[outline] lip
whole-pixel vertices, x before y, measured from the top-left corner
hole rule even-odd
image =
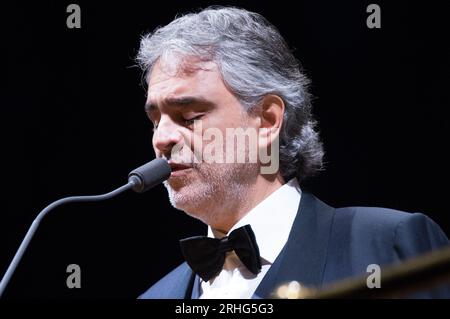
[[[187,170],[192,168],[192,166],[185,164],[181,163],[177,163],[169,161],[168,164],[170,165],[171,171],[171,177],[180,176],[186,173]]]

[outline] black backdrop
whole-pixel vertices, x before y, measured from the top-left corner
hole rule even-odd
[[[315,109],[326,150],[326,170],[304,186],[330,205],[337,206],[359,205],[387,207],[430,215],[450,235],[450,218],[447,211],[447,132],[449,121],[445,114],[449,103],[449,56],[448,35],[444,8],[435,4],[414,4],[403,1],[377,2],[381,7],[382,28],[370,30],[366,25],[368,1],[331,2],[303,1],[294,4],[269,1],[211,2],[168,1],[79,3],[81,10],[81,29],[67,29],[66,24],[66,6],[72,2],[50,1],[36,4],[2,5],[2,51],[8,55],[3,60],[2,77],[6,79],[6,87],[2,87],[0,100],[2,183],[0,214],[0,274],[4,273],[34,217],[47,204],[64,196],[103,193],[123,184],[129,171],[154,157],[151,145],[151,127],[143,111],[145,91],[141,84],[141,74],[133,61],[142,34],[171,21],[177,13],[217,4],[237,5],[263,14],[281,30],[311,78]],[[54,210],[43,222],[10,284],[5,296],[11,298],[134,298],[182,260],[178,247],[179,238],[206,232],[205,226],[173,209],[168,202],[164,188],[160,186],[143,195],[128,193],[107,202],[92,204],[74,204]],[[70,263],[81,266],[81,289],[68,289],[66,268]]]

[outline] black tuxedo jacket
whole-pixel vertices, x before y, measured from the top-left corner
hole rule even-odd
[[[439,226],[423,214],[417,213],[412,214],[383,208],[361,207],[334,208],[327,205],[311,194],[303,192],[296,217],[287,242],[254,293],[253,298],[271,298],[274,290],[281,284],[295,280],[306,286],[320,287],[329,283],[358,275],[367,274],[367,267],[371,264],[385,265],[392,264],[449,244],[448,239]],[[198,297],[199,289],[199,277],[194,274],[187,264],[183,263],[142,294],[140,298],[188,299]],[[412,297],[429,298],[450,298],[450,290],[447,286],[436,290],[416,294]]]

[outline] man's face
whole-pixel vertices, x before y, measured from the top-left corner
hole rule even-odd
[[[153,145],[157,157],[166,157],[171,164],[173,172],[171,176],[165,184],[168,190],[171,202],[174,206],[203,221],[209,225],[222,216],[214,216],[213,210],[218,215],[217,205],[223,208],[221,214],[226,214],[227,208],[227,203],[236,203],[244,197],[247,186],[254,182],[258,174],[258,163],[239,163],[193,162],[194,154],[201,154],[212,140],[205,141],[203,137],[205,130],[214,128],[226,138],[226,128],[257,127],[257,121],[246,114],[236,97],[227,89],[222,80],[216,65],[212,62],[204,63],[193,63],[192,67],[185,67],[177,72],[173,72],[169,67],[156,63],[150,75],[146,107],[147,113],[154,126]],[[201,130],[194,128],[194,121],[201,121]],[[224,150],[216,149],[215,152],[224,152]]]

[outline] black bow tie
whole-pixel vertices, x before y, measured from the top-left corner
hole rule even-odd
[[[180,240],[181,249],[186,261],[193,271],[199,275],[204,281],[208,281],[220,272],[224,264],[226,252],[234,251],[241,261],[253,274],[257,274],[261,268],[260,256],[254,233],[249,224],[232,231],[229,236],[224,237],[221,239],[211,238],[203,236],[192,237]]]

